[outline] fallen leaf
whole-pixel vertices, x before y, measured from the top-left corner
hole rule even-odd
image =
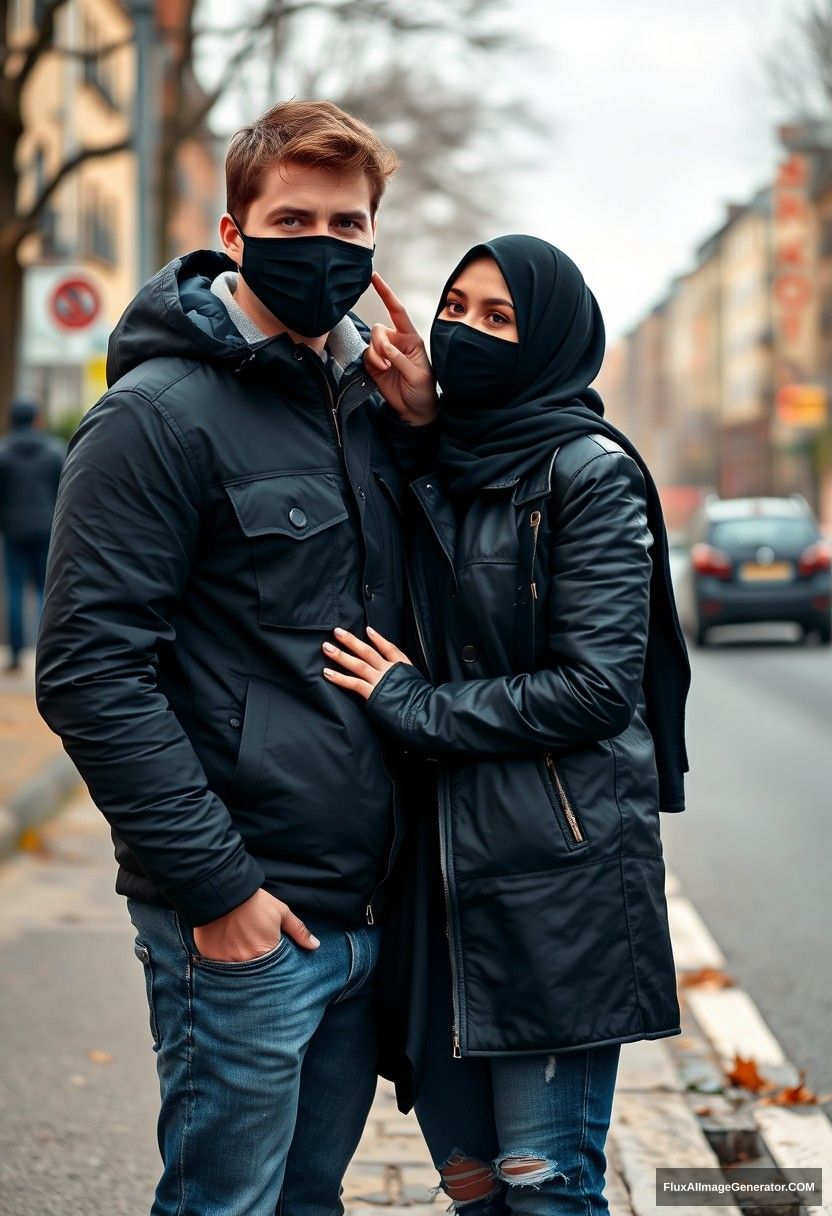
[[[805,1085],[806,1070],[800,1070],[798,1083],[793,1086],[783,1087],[774,1093],[761,1099],[761,1104],[790,1105],[816,1105],[830,1100],[832,1095],[819,1095]]]
[[[104,1050],[91,1049],[86,1053],[91,1062],[99,1064],[110,1064],[115,1058],[113,1054]]]
[[[707,1105],[701,1105],[694,1108],[695,1114],[700,1117],[710,1117],[713,1113],[713,1108]]]
[[[735,980],[725,972],[717,968],[706,966],[693,971],[683,972],[679,978],[679,988],[700,987],[722,988],[734,986]]]
[[[733,1068],[724,1070],[727,1078],[731,1084],[753,1092],[760,1092],[764,1090],[774,1088],[774,1084],[762,1076],[753,1057],[745,1058],[735,1053]]]

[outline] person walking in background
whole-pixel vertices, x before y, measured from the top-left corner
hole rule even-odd
[[[17,400],[11,406],[11,432],[0,441],[0,531],[3,535],[7,602],[7,625],[10,656],[6,670],[11,673],[20,670],[25,638],[24,605],[27,585],[33,587],[37,598],[37,613],[39,617],[43,600],[48,550],[59,480],[65,456],[64,444],[42,429],[42,413],[35,401]]]

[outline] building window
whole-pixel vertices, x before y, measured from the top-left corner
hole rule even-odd
[[[116,209],[113,202],[103,197],[97,187],[91,187],[87,192],[82,221],[84,252],[88,255],[111,264],[115,263],[117,252],[116,227]]]

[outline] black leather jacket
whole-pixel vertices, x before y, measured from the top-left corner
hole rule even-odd
[[[647,527],[644,480],[636,462],[603,435],[572,440],[530,476],[485,488],[457,516],[435,475],[417,480],[411,568],[413,597],[429,680],[415,667],[397,664],[383,677],[368,701],[369,716],[411,750],[437,761],[440,844],[453,980],[455,1052],[466,1056],[552,1051],[678,1034],[679,1012],[666,909],[656,764],[641,685],[647,636],[651,535]]]
[[[222,254],[200,252],[172,262],[143,287],[110,340],[110,391],[90,410],[72,439],[58,497],[37,659],[37,698],[40,711],[62,740],[111,826],[120,868],[116,890],[143,900],[172,904],[190,924],[201,925],[233,909],[263,884],[301,914],[316,913],[347,925],[373,918],[397,846],[392,761],[360,706],[323,679],[321,644],[336,624],[362,632],[366,621],[401,639],[404,585],[398,460],[415,461],[430,437],[390,416],[357,356],[336,386],[315,353],[283,336],[248,346],[209,287],[214,276],[233,266]]]

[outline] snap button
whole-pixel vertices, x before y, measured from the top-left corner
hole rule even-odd
[[[366,494],[363,488],[359,487],[358,492],[359,495],[362,500],[366,499]]]
[[[149,963],[149,952],[144,946],[140,946],[136,948],[136,953],[140,960],[144,963]]]
[[[303,357],[303,353],[300,349],[296,349],[293,353],[294,357],[297,361],[302,361]]]
[[[471,644],[467,644],[462,649],[461,656],[464,662],[468,663],[472,663],[476,661],[478,656],[476,648]]]
[[[374,591],[372,587],[368,582],[364,586],[364,594],[367,600],[372,600],[374,597]]]
[[[305,527],[307,523],[307,515],[300,507],[293,507],[289,512],[289,519],[291,524],[296,528],[301,529]]]
[[[228,723],[232,728],[237,729],[241,726],[241,721],[239,717],[233,717],[233,716],[228,719]]]

